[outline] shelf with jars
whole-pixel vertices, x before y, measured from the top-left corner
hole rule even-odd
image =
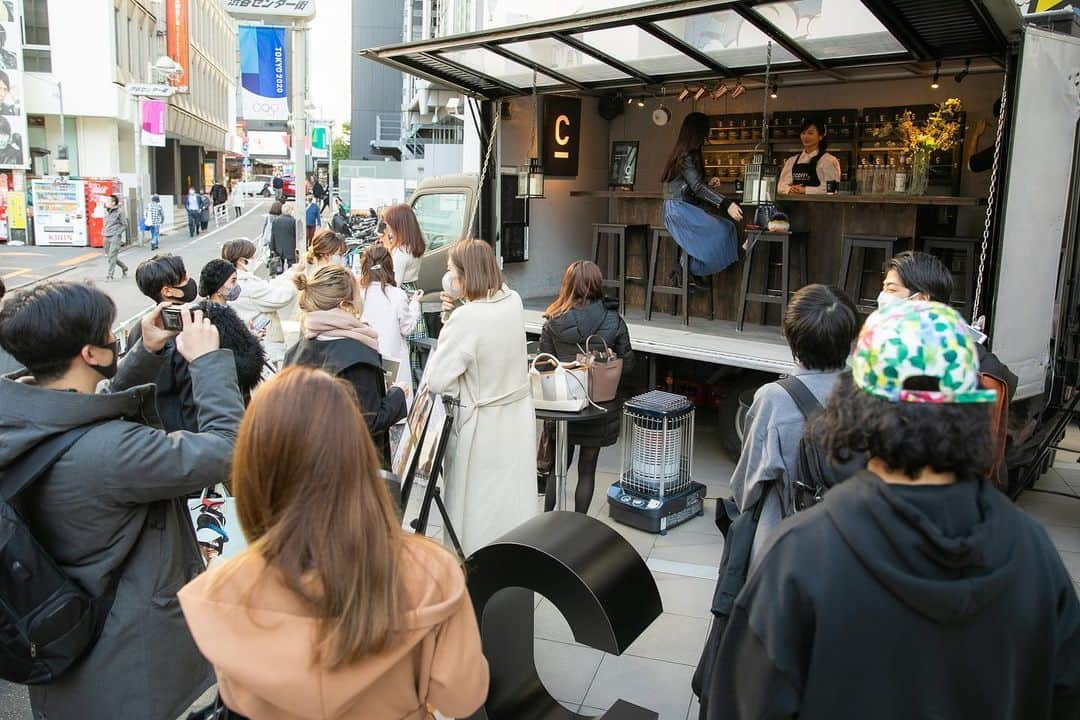
[[[709,137],[705,151],[716,146],[744,145],[758,143],[762,140],[761,114],[745,113],[744,114],[711,115]]]
[[[845,149],[853,147],[857,132],[857,120],[859,113],[857,109],[826,109],[824,110],[806,110],[778,111],[771,116],[769,126],[769,139],[774,148],[781,150],[792,149],[801,149],[801,130],[803,123],[810,119],[824,123],[826,132],[830,151],[837,148]]]
[[[939,109],[937,105],[914,105],[871,108],[864,108],[859,119],[857,161],[853,168],[857,186],[876,190],[884,188],[884,193],[907,192],[903,184],[909,182],[912,175],[912,152],[902,141],[899,128],[907,112],[911,113],[913,122],[917,125],[925,124],[930,115]],[[928,161],[928,185],[940,191],[959,193],[965,114],[961,111],[958,116],[960,135],[957,146],[949,150],[932,152]]]

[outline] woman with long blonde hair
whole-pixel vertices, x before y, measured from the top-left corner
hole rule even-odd
[[[243,554],[210,570],[179,591],[180,604],[198,648],[214,666],[223,703],[237,713],[260,720],[327,717],[349,720],[423,720],[435,710],[452,717],[470,716],[487,697],[488,671],[463,573],[455,558],[427,539],[402,532],[392,498],[379,473],[379,460],[348,384],[320,370],[290,367],[268,382],[249,407],[240,428],[231,470],[238,517],[249,546]],[[333,422],[311,422],[316,417],[333,418]]]
[[[387,390],[378,335],[362,318],[363,305],[355,275],[344,266],[330,265],[319,270],[311,278],[299,273],[293,279],[299,291],[302,339],[285,353],[285,366],[298,365],[321,368],[348,381],[353,386],[369,430],[382,456],[384,465],[389,466],[390,452],[388,429],[407,415],[406,397],[411,391],[411,385],[399,383]]]

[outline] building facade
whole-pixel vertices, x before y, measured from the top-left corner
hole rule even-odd
[[[224,173],[224,156],[234,134],[236,25],[215,0],[188,0],[190,48],[189,92],[169,98],[165,148],[151,148],[136,144],[137,106],[125,90],[130,83],[161,82],[161,77],[152,77],[151,65],[166,52],[165,3],[142,0],[23,0],[26,74],[25,95],[33,162],[31,176],[55,175],[57,148],[67,146],[72,177],[120,178],[128,189],[134,186],[138,151],[144,192],[178,196],[189,185],[201,186]]]
[[[352,93],[350,157],[354,160],[400,157],[401,117],[403,74],[379,64],[362,58],[352,60]],[[412,0],[353,0],[352,25],[352,46],[355,50],[403,42],[402,18],[404,6]]]

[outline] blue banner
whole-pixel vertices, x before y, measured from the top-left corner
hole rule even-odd
[[[285,28],[260,26],[239,26],[239,39],[243,118],[250,120],[287,120],[289,116],[288,99],[287,62],[285,43]]]

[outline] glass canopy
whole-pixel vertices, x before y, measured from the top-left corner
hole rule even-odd
[[[905,52],[905,48],[859,0],[786,0],[754,7],[754,12],[777,28],[817,59],[828,60],[873,55],[899,54]]]
[[[657,21],[656,25],[689,45],[702,51],[722,65],[733,69],[764,66],[766,62],[766,47],[771,38],[754,25],[732,10],[722,10],[717,12]],[[774,42],[772,62],[778,64],[797,62],[797,58]]]
[[[553,38],[538,38],[534,40],[509,43],[501,46],[506,50],[576,81],[583,82],[603,81],[629,78],[626,74]]]
[[[634,25],[627,25],[618,27],[586,32],[574,35],[577,39],[609,56],[619,59],[640,72],[655,76],[690,72],[707,71],[706,67],[685,55],[670,45]]]
[[[480,74],[520,88],[531,88],[534,72],[532,68],[508,59],[485,48],[468,49],[441,53],[441,57],[475,71]],[[536,86],[541,87],[559,85],[559,81],[541,73],[536,73]]]

